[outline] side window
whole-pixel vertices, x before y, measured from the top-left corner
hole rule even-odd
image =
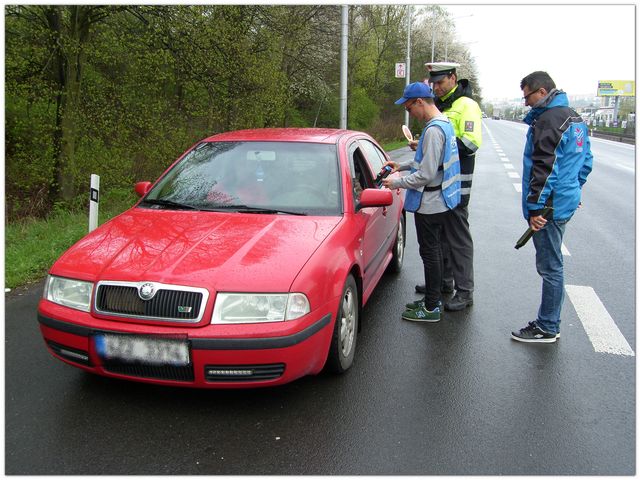
[[[349,148],[349,161],[351,172],[353,190],[353,194],[356,201],[358,201],[362,190],[369,188],[373,188],[373,178],[364,156],[358,144],[354,142]]]
[[[377,174],[382,168],[386,160],[384,153],[379,150],[378,147],[368,140],[362,138],[359,142],[363,149],[367,160],[371,168],[371,170]]]

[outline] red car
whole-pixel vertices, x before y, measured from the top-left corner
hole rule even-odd
[[[406,228],[401,194],[376,185],[376,178],[388,156],[369,135],[353,131],[325,129],[256,129],[219,134],[199,142],[174,163],[154,184],[143,182],[135,185],[141,199],[136,205],[84,237],[60,257],[51,268],[37,313],[41,331],[50,353],[66,363],[100,375],[165,385],[213,388],[253,387],[282,384],[309,374],[318,374],[325,366],[338,373],[348,370],[354,359],[361,312],[385,270],[401,271]]]

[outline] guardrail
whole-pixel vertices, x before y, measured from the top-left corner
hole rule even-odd
[[[635,137],[633,136],[624,135],[609,133],[595,131],[590,129],[589,131],[589,135],[594,138],[599,138],[631,144],[635,144]]]
[[[600,132],[596,130],[589,129],[589,136],[593,138],[600,138],[623,143],[631,144],[636,145],[635,136],[617,134],[613,133]],[[519,123],[524,123],[520,120],[516,119],[503,119],[505,120],[514,122]]]

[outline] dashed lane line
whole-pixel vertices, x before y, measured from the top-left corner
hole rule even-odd
[[[592,344],[596,352],[627,356],[635,356],[634,352],[622,334],[619,329],[592,287],[585,286],[565,285],[565,289]]]

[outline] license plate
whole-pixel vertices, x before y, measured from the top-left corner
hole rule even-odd
[[[98,355],[107,362],[112,361],[138,362],[153,365],[185,366],[189,364],[189,347],[186,339],[166,337],[150,337],[131,335],[111,334],[105,333],[95,335],[95,344]]]

